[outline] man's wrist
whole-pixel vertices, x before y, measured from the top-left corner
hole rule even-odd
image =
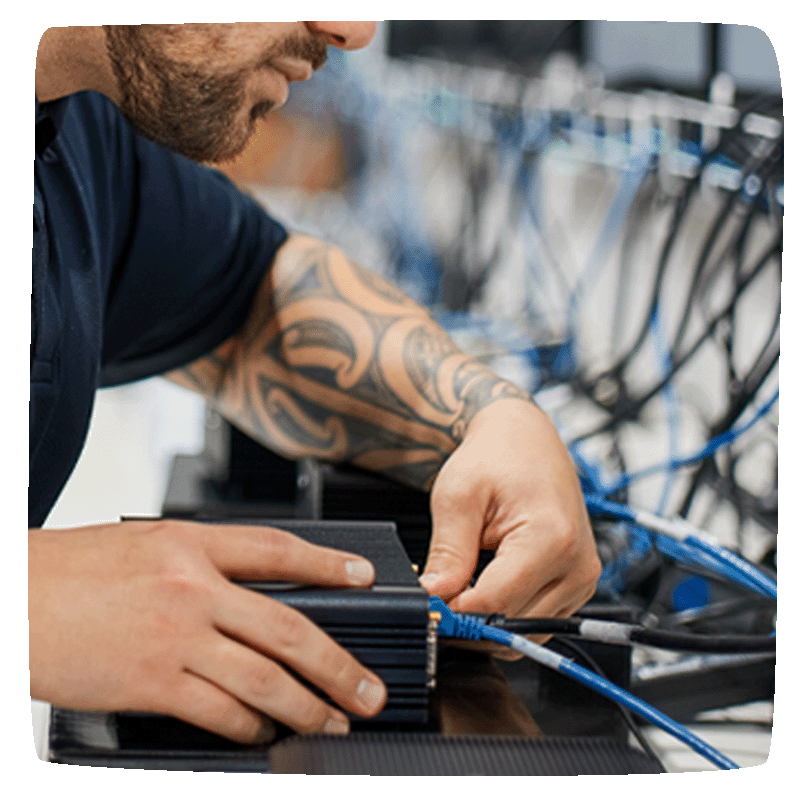
[[[464,400],[461,412],[451,427],[451,434],[457,446],[475,426],[476,419],[484,417],[483,411],[501,404],[512,409],[517,405],[521,408],[532,407],[538,410],[532,396],[514,384],[498,376],[481,364],[472,364],[470,377],[465,382],[460,393]]]

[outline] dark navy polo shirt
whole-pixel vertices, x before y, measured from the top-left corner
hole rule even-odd
[[[246,318],[254,294],[287,232],[219,173],[178,156],[135,134],[112,102],[94,92],[83,92],[36,107],[36,129],[29,427],[29,527],[41,526],[77,462],[85,439],[96,389],[159,374],[201,357],[236,332]]]

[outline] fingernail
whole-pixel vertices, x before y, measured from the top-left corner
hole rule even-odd
[[[345,569],[350,579],[351,585],[358,586],[370,585],[374,578],[374,568],[370,562],[363,560],[352,560],[345,563]]]
[[[370,711],[376,711],[384,704],[386,697],[386,687],[381,683],[377,683],[363,678],[357,689],[357,694],[366,708]]]
[[[344,717],[331,717],[324,723],[323,732],[327,734],[338,735],[346,735],[349,731],[349,721]]]
[[[419,578],[419,582],[423,587],[428,588],[437,582],[439,577],[437,573],[427,573]]]

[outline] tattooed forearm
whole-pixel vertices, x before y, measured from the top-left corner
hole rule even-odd
[[[345,460],[419,487],[428,487],[445,459],[462,439],[471,420],[483,408],[503,397],[530,400],[528,395],[461,352],[424,309],[379,276],[351,263],[341,252],[306,236],[295,236],[282,247],[256,299],[249,319],[243,330],[210,355],[167,377],[201,392],[229,419],[266,445],[291,458],[311,456],[333,461]]]

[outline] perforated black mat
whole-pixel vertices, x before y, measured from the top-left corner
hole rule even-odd
[[[645,754],[617,740],[601,738],[553,738],[529,739],[507,736],[466,736],[446,737],[439,734],[382,732],[373,734],[354,733],[347,737],[315,736],[298,736],[287,738],[269,749],[270,768],[276,773],[309,774],[427,775],[547,775],[551,776],[660,773],[664,771],[662,765]]]
[[[314,735],[293,735],[270,746],[243,747],[179,721],[152,715],[117,715],[52,708],[48,759],[54,762],[90,766],[164,770],[306,774],[427,775],[567,775],[663,773],[663,765],[618,739],[601,737],[547,737],[532,739],[515,736],[483,735],[446,736],[433,732],[387,731],[355,731],[345,737]]]

